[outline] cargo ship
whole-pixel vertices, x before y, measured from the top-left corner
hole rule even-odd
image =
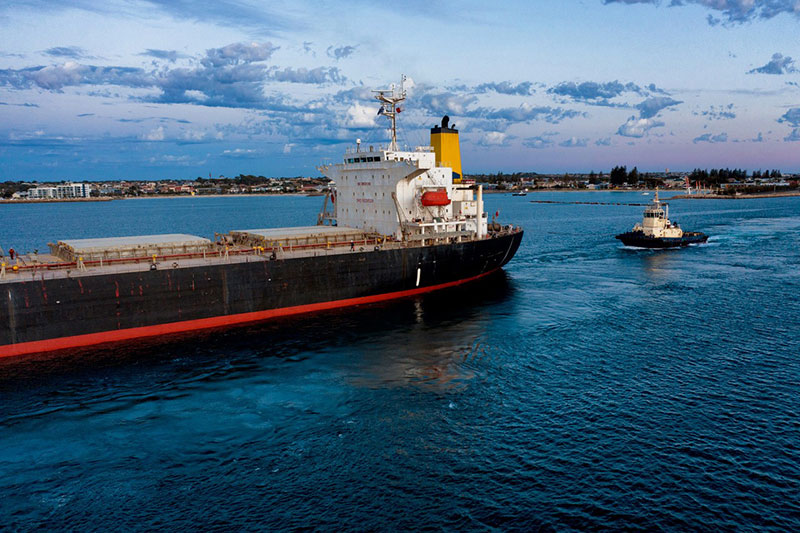
[[[0,264],[0,356],[19,356],[262,321],[274,318],[407,297],[468,283],[495,272],[513,258],[523,237],[523,228],[489,222],[484,211],[482,188],[462,178],[458,130],[450,126],[448,117],[431,130],[431,146],[398,150],[396,119],[406,95],[402,84],[374,92],[381,105],[379,113],[390,120],[391,139],[385,147],[362,146],[359,140],[347,150],[340,162],[318,168],[336,184],[325,198],[315,226],[234,230],[207,238],[182,234],[154,235],[92,239],[64,239],[50,244],[50,254],[17,256]]]
[[[684,232],[678,224],[669,220],[667,203],[660,202],[657,189],[652,202],[645,208],[642,223],[636,223],[631,231],[617,235],[615,238],[622,241],[623,245],[642,248],[670,248],[683,247],[693,244],[705,243],[709,237],[705,234],[700,232]]]

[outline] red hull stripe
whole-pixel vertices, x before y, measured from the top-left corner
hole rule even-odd
[[[67,349],[155,336],[262,321],[267,319],[371,303],[412,296],[459,285],[473,281],[493,273],[494,270],[469,278],[432,286],[376,295],[310,304],[260,311],[162,324],[65,337],[0,346],[0,357],[26,355]]]

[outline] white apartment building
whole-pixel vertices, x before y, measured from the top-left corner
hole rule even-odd
[[[90,188],[88,184],[82,183],[68,183],[66,184],[60,184],[53,186],[42,186],[33,188],[28,190],[28,198],[33,199],[57,199],[80,198],[86,198],[90,197]]]

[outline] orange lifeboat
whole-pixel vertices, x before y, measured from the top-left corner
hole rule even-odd
[[[427,207],[434,206],[445,206],[450,205],[451,201],[447,195],[447,190],[442,189],[434,191],[428,191],[424,193],[421,198],[422,205]]]

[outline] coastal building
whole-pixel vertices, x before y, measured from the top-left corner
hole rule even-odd
[[[68,183],[66,184],[60,184],[53,186],[41,186],[32,188],[27,191],[29,199],[59,199],[82,198],[86,198],[90,197],[90,187],[84,183]]]

